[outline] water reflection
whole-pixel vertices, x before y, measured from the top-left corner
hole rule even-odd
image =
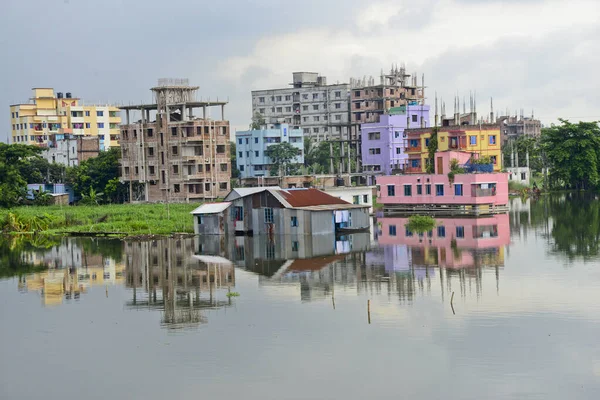
[[[52,247],[46,248],[33,246],[31,241],[24,243],[24,248],[19,249],[19,264],[21,268],[29,266],[45,270],[36,273],[19,275],[18,287],[21,292],[36,292],[41,296],[42,304],[46,306],[59,305],[65,301],[76,300],[92,286],[102,286],[122,284],[124,266],[121,261],[122,244],[120,240],[105,239],[101,240],[64,238],[53,240]]]
[[[132,289],[132,299],[125,305],[131,309],[159,310],[162,314],[161,324],[169,329],[189,328],[207,322],[207,318],[202,312],[232,305],[231,297],[227,296],[228,291],[235,286],[235,269],[230,261],[221,257],[196,254],[196,250],[201,246],[199,238],[183,238],[179,239],[163,239],[144,242],[129,242],[125,245],[126,263],[126,286]]]
[[[510,224],[513,235],[526,238],[529,233],[542,238],[547,242],[548,253],[564,257],[568,264],[578,259],[585,261],[595,261],[600,253],[600,195],[592,193],[565,193],[546,196],[536,200],[528,199],[513,199],[511,203]]]

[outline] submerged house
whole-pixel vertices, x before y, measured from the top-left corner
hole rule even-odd
[[[317,189],[307,188],[282,189],[278,187],[260,187],[258,188],[243,188],[233,189],[226,197],[223,203],[206,204],[193,211],[195,231],[198,234],[227,234],[246,235],[303,234],[307,235],[332,234],[343,229],[369,228],[369,204],[351,204],[339,198],[332,196]]]
[[[476,164],[473,153],[453,151],[435,152],[436,173],[432,174],[422,173],[414,173],[403,175],[383,176],[377,177],[377,200],[386,212],[428,212],[449,215],[478,215],[503,213],[508,211],[508,174],[494,171],[492,164]],[[460,173],[454,173],[450,168],[452,160],[456,160],[461,168]]]

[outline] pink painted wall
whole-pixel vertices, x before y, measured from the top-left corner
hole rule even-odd
[[[379,204],[413,204],[417,205],[432,204],[453,204],[468,205],[483,204],[508,205],[508,175],[504,173],[474,173],[472,174],[460,174],[455,176],[453,185],[450,184],[447,174],[418,174],[385,176],[377,177],[376,183],[379,187],[378,200]],[[496,183],[495,195],[472,197],[471,184],[489,184]],[[444,196],[436,196],[436,184],[443,184]],[[455,195],[455,187],[458,183],[463,185],[463,196]],[[404,185],[411,185],[411,196],[404,196]],[[393,185],[395,189],[395,196],[388,196],[388,185]],[[426,184],[431,184],[431,195],[426,194]],[[417,195],[417,185],[422,185],[422,195]]]
[[[424,233],[421,237],[417,232],[408,237],[405,226],[408,222],[408,218],[378,218],[377,223],[379,234],[378,241],[380,245],[405,245],[411,248],[421,248],[438,252],[438,258],[441,266],[454,267],[462,267],[474,265],[473,253],[468,251],[460,251],[460,257],[456,258],[452,246],[452,239],[456,240],[456,247],[462,250],[485,249],[498,249],[498,255],[503,254],[503,248],[510,244],[510,230],[508,214],[500,214],[482,218],[436,218],[436,227],[432,230],[431,235]],[[496,236],[480,237],[476,235],[478,229],[487,230],[491,227]],[[443,226],[445,230],[443,237],[439,236],[438,228]],[[457,227],[462,229],[463,237],[457,237]],[[391,235],[390,226],[395,226],[395,235]]]

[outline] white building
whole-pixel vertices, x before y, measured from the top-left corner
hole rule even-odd
[[[517,182],[521,184],[529,186],[530,180],[531,171],[529,167],[510,167],[505,169],[508,174],[509,182]]]
[[[358,186],[354,187],[350,186],[342,186],[338,187],[331,187],[320,189],[330,195],[341,199],[351,204],[368,205],[370,214],[373,214],[373,194],[374,186]]]
[[[315,141],[319,141],[335,139],[347,139],[349,132],[349,102],[350,88],[348,83],[327,85],[326,78],[312,72],[294,72],[293,81],[290,88],[252,91],[252,116],[258,113],[262,115],[266,124],[281,123],[287,123],[293,128],[302,129],[305,136],[309,136]]]

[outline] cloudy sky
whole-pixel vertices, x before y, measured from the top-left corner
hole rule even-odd
[[[0,136],[4,141],[10,130],[8,108],[10,104],[26,101],[33,86],[54,87],[57,91],[70,92],[88,102],[134,103],[151,100],[149,88],[161,77],[186,77],[199,86],[202,98],[229,99],[227,114],[234,128],[246,128],[251,116],[250,90],[283,87],[290,83],[292,71],[315,71],[327,76],[329,83],[349,81],[349,77],[378,76],[382,68],[389,69],[392,63],[405,64],[410,72],[424,73],[430,102],[434,91],[446,99],[449,110],[455,92],[468,97],[470,89],[477,92],[479,113],[489,113],[489,98],[493,96],[495,109],[524,109],[527,115],[533,111],[546,125],[561,117],[576,120],[600,120],[600,0],[308,0],[292,2],[277,0],[234,1],[176,0],[0,0],[0,50],[3,55],[0,71]]]

